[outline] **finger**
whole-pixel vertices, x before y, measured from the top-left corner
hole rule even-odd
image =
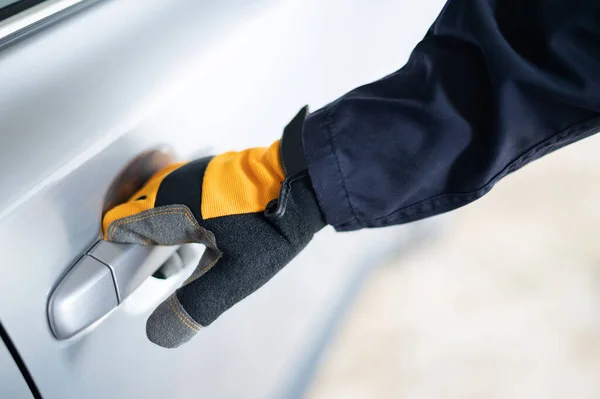
[[[259,223],[260,215],[249,214],[220,220],[217,230],[229,231],[229,235],[219,234],[224,232],[211,230],[218,237],[222,237],[226,244],[222,256],[215,265],[203,274],[201,278],[190,281],[159,306],[149,318],[147,324],[147,335],[151,341],[163,347],[174,348],[190,340],[202,327],[206,327],[215,320],[224,312],[258,289],[268,281],[297,254],[298,249],[292,245],[276,230],[268,227],[263,221]],[[200,267],[207,265],[216,257],[212,254],[203,261]]]
[[[159,171],[148,180],[141,189],[136,192],[127,202],[117,206],[106,213],[103,218],[102,225],[104,235],[104,239],[111,240],[108,235],[108,231],[112,224],[117,223],[122,219],[130,217],[141,213],[154,207],[159,187],[165,178],[174,171],[186,164],[184,162],[171,165]]]
[[[146,325],[146,333],[149,340],[158,345],[167,348],[175,348],[188,341],[199,331],[202,326],[187,312],[180,302],[175,292],[155,309],[148,319]],[[205,243],[207,247],[197,267],[190,277],[184,282],[183,289],[201,277],[217,264],[222,254],[213,243]]]

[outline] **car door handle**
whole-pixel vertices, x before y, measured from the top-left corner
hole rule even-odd
[[[185,252],[185,246],[159,246],[113,243],[105,241],[99,241],[85,254],[81,257],[59,283],[51,295],[48,305],[48,315],[50,327],[55,337],[62,340],[70,338],[102,318],[121,303],[131,294],[149,277],[158,272],[161,278],[169,277],[184,269],[190,258],[189,252]]]

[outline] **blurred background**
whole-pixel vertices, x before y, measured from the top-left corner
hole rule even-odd
[[[321,361],[307,397],[313,399],[350,398],[599,398],[600,394],[600,249],[597,242],[600,229],[600,137],[592,137],[539,160],[505,179],[484,198],[445,217],[445,227],[418,246],[372,272],[366,280]]]

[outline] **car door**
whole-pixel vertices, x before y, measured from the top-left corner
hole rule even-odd
[[[181,159],[270,143],[304,102],[318,107],[353,86],[391,70],[408,55],[410,41],[399,54],[377,53],[381,60],[376,66],[353,61],[353,53],[330,49],[340,28],[329,24],[337,18],[341,27],[347,20],[358,20],[371,3],[366,1],[343,18],[333,17],[345,7],[340,0],[320,9],[298,1],[201,1],[131,0],[82,2],[55,0],[37,5],[51,17],[46,5],[69,11],[52,21],[14,33],[0,46],[0,134],[0,245],[1,249],[0,318],[44,398],[193,398],[290,397],[300,393],[339,314],[365,271],[385,258],[391,249],[411,242],[418,229],[405,227],[343,235],[326,228],[312,245],[261,290],[233,308],[187,345],[171,351],[153,345],[145,338],[145,320],[150,313],[191,271],[193,259],[170,278],[147,277],[119,306],[109,306],[110,296],[97,296],[97,303],[112,309],[88,327],[63,340],[52,331],[49,312],[52,296],[98,239],[105,196],[123,169],[152,149],[168,147]],[[356,31],[350,41],[366,50],[377,30],[370,35]],[[428,24],[432,9],[416,16]],[[378,4],[382,13],[393,1]]]
[[[34,394],[38,394],[37,388],[30,379],[29,385],[22,373],[29,375],[13,345],[1,324],[0,325],[0,397],[16,399],[33,398]],[[21,362],[21,369],[17,362]]]

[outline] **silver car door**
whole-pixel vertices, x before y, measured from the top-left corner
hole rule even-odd
[[[49,398],[196,398],[255,398],[288,396],[312,361],[335,314],[364,271],[384,258],[391,248],[407,243],[415,230],[398,228],[344,235],[328,230],[269,284],[229,311],[186,346],[168,351],[147,342],[144,328],[147,315],[183,280],[189,268],[169,279],[148,278],[125,302],[87,329],[64,341],[56,338],[48,325],[48,298],[83,253],[97,240],[103,199],[113,179],[132,159],[152,148],[168,144],[183,158],[252,145],[264,145],[277,138],[284,124],[304,101],[319,106],[345,89],[381,72],[344,61],[345,73],[336,75],[340,63],[319,35],[333,35],[337,28],[327,25],[333,12],[329,7],[318,13],[301,1],[212,1],[121,0],[100,2],[0,47],[0,130],[0,254],[3,277],[0,281],[0,317],[43,396]],[[383,64],[395,65],[398,57],[381,55]],[[316,29],[307,37],[307,26],[327,26],[328,31]],[[318,68],[328,71],[329,79],[320,79]],[[347,17],[360,19],[361,7]],[[343,9],[343,2],[336,0],[334,6]],[[430,12],[420,16],[429,23]]]
[[[21,371],[28,373],[26,369],[20,369],[16,361],[22,362],[17,352],[1,324],[0,325],[0,398],[22,399],[35,397],[33,392],[38,393],[37,389],[31,380],[29,387]],[[24,366],[21,362],[21,367],[24,368]]]

